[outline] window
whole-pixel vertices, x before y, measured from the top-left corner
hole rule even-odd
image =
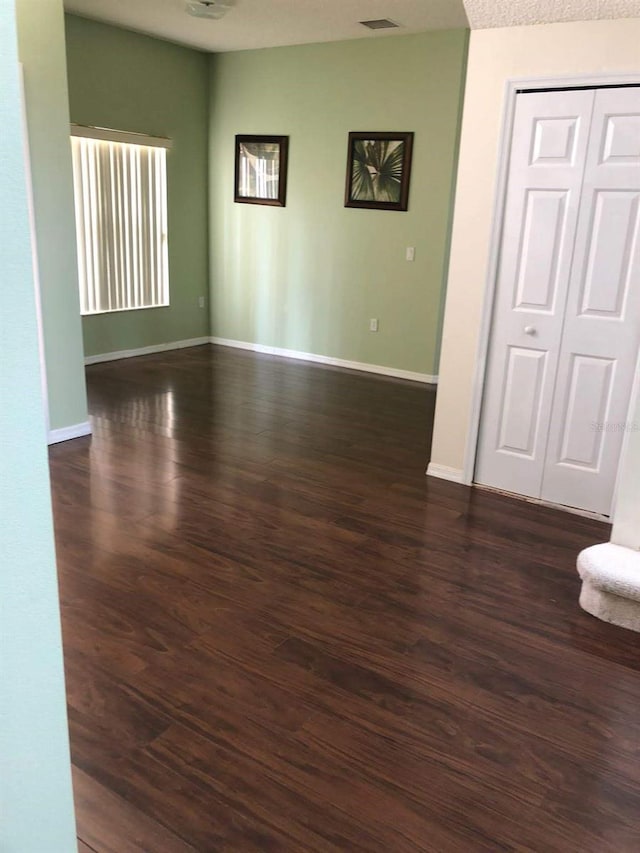
[[[73,126],[72,145],[80,302],[82,315],[164,306],[169,305],[166,150],[169,141],[131,134]]]

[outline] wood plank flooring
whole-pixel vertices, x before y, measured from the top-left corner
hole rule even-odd
[[[605,524],[425,477],[435,390],[414,384],[207,346],[88,368],[88,387],[94,435],[50,448],[78,831],[83,853],[178,853],[338,851],[469,853],[480,851],[631,853],[640,849],[640,670],[638,636],[599,622],[579,610],[575,557],[581,548],[609,537]]]

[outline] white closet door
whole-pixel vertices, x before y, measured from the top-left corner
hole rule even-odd
[[[606,514],[610,514],[621,446],[625,428],[640,338],[640,88],[598,89],[595,102],[561,348],[541,496],[546,500]]]
[[[476,479],[479,483],[534,497],[541,495],[549,425],[571,267],[592,110],[596,93],[587,90],[521,94],[517,97],[493,325],[485,387]]]

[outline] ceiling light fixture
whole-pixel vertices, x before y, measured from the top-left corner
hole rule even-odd
[[[189,15],[200,18],[217,19],[221,18],[231,9],[234,4],[234,0],[189,0],[186,4],[186,11]]]

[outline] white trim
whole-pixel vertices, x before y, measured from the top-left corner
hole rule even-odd
[[[509,160],[517,93],[522,90],[543,88],[554,89],[575,86],[597,87],[611,85],[640,84],[640,72],[632,74],[574,75],[563,77],[516,78],[506,80],[502,125],[498,154],[498,169],[491,229],[490,253],[486,279],[484,303],[481,322],[472,395],[472,400],[462,476],[465,484],[472,485],[475,469],[480,422],[493,313],[496,284],[499,265],[501,240],[504,218]]]
[[[169,297],[166,302],[146,305],[134,306],[129,306],[121,308],[90,311],[80,311],[82,317],[86,317],[99,316],[107,314],[119,314],[132,311],[151,311],[160,308],[164,308],[171,307]]]
[[[89,421],[69,426],[48,431],[48,445],[59,443],[72,439],[89,435],[92,431]]]
[[[463,470],[433,463],[429,463],[426,474],[433,477],[464,485],[469,485],[464,483],[463,474]]]
[[[141,133],[121,131],[107,128],[86,126],[75,124],[71,124],[70,129],[71,136],[121,143],[150,147],[160,147],[168,149],[172,148],[173,143],[171,139],[163,137],[149,136]]]
[[[84,364],[87,365],[124,359],[168,351],[178,349],[187,348],[204,345],[210,343],[210,337],[202,337],[186,340],[170,342],[138,348],[99,354],[85,357]]]
[[[306,361],[364,372],[373,373],[428,384],[437,384],[438,380],[437,376],[379,365],[352,361],[311,353],[241,341],[212,336],[209,340],[211,344],[235,348],[297,360]]]
[[[640,70],[636,72],[610,73],[596,74],[591,73],[562,76],[511,78],[507,80],[507,86],[513,85],[517,91],[545,88],[553,89],[577,87],[598,88],[608,86],[640,85]]]

